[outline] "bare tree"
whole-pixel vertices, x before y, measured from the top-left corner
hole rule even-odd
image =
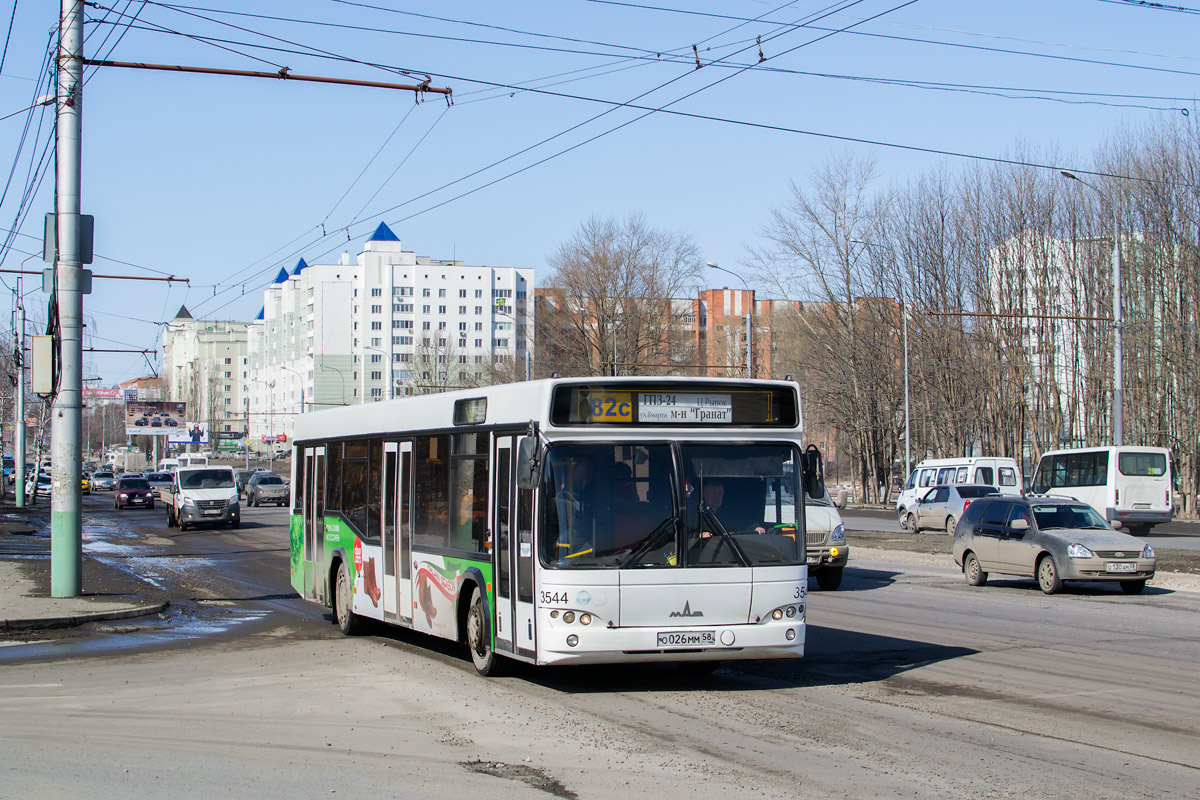
[[[548,259],[553,271],[543,292],[537,313],[540,372],[573,375],[630,374],[670,374],[680,371],[676,364],[690,363],[692,347],[681,318],[687,314],[671,300],[696,285],[700,268],[699,249],[690,236],[650,228],[642,215],[634,213],[620,222],[612,218],[592,217]]]

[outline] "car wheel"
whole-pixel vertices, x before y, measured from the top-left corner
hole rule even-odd
[[[903,507],[899,507],[897,510],[897,520],[901,527],[905,527],[907,519],[907,510]]]
[[[982,586],[986,584],[988,577],[988,573],[984,571],[978,559],[974,553],[968,553],[964,561],[963,569],[964,575],[968,583],[973,586]]]
[[[834,591],[838,589],[842,581],[843,571],[842,567],[819,570],[816,574],[817,581],[819,588],[823,591]]]
[[[168,528],[176,527],[175,519],[170,506],[166,507],[166,516],[167,524]]]
[[[362,630],[362,619],[352,611],[352,587],[346,564],[342,563],[339,568],[336,580],[334,598],[334,615],[335,621],[339,628],[346,636],[357,635]]]
[[[912,513],[909,513],[906,518],[906,528],[909,532],[918,533],[920,532],[916,515]]]
[[[238,519],[234,519],[236,520],[232,520],[230,524],[232,529],[238,529],[240,526],[240,520]]]
[[[186,532],[190,525],[186,522],[181,520],[179,523],[179,528],[181,532]]]
[[[473,588],[466,621],[466,637],[473,664],[477,672],[483,676],[493,676],[499,673],[499,658],[492,649],[491,636],[480,591],[477,585]]]
[[[1139,580],[1121,581],[1120,584],[1122,591],[1127,594],[1139,594],[1144,590],[1146,583],[1146,579],[1137,579]]]
[[[1063,583],[1053,557],[1047,554],[1040,559],[1037,565],[1037,578],[1039,586],[1045,594],[1054,594],[1062,589]]]
[[[948,515],[946,522],[946,533],[949,535],[954,535],[955,529],[957,522],[953,515]]]

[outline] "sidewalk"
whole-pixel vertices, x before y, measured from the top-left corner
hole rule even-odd
[[[0,634],[16,631],[71,627],[94,621],[121,619],[157,613],[164,610],[170,603],[164,593],[130,574],[84,554],[82,565],[82,597],[54,598],[50,596],[50,539],[49,504],[44,501],[35,507],[16,508],[9,497],[0,503]]]

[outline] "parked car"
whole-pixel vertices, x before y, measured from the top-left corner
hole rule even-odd
[[[246,484],[250,478],[255,474],[256,470],[239,470],[235,472],[235,482],[239,495],[244,495]]]
[[[92,488],[97,491],[113,491],[116,487],[117,479],[113,472],[106,470],[94,472],[91,478]]]
[[[259,472],[253,474],[246,484],[245,491],[247,505],[252,507],[267,503],[283,506],[289,502],[290,494],[288,485],[277,475],[271,472]]]
[[[155,498],[160,497],[160,489],[165,486],[170,486],[174,476],[169,472],[153,472],[147,473],[146,479]]]
[[[90,475],[86,472],[81,472],[81,488],[82,494],[90,495],[91,491]]]
[[[40,498],[50,498],[52,491],[52,481],[51,476],[40,472],[36,477],[36,496]]]
[[[984,586],[991,572],[1035,577],[1042,591],[1049,595],[1061,590],[1064,581],[1118,581],[1126,594],[1141,593],[1147,580],[1155,575],[1156,560],[1153,548],[1138,538],[1115,530],[1090,506],[1077,500],[1039,497],[1025,499],[1008,497],[986,497],[973,502],[955,532],[953,550],[956,563],[962,567],[967,582],[975,586]]]
[[[960,485],[935,485],[910,505],[908,513],[902,522],[904,528],[917,534],[925,529],[943,530],[952,535],[959,520],[972,501],[982,497],[1001,494],[996,486],[972,484]]]
[[[143,477],[131,477],[125,476],[120,479],[115,490],[114,507],[118,510],[134,507],[144,507],[154,509],[154,497],[148,481]]]

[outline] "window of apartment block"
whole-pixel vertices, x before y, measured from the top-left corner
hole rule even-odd
[[[371,398],[378,399],[382,398],[382,389],[378,388],[371,388]]]
[[[431,322],[429,321],[423,321],[422,325],[422,329],[425,330],[430,330],[431,328]]]
[[[460,289],[459,292],[459,297],[462,298],[466,298],[467,296],[467,290],[465,289]]]
[[[474,346],[477,348],[482,347],[482,339],[478,338],[474,340]]]
[[[398,361],[405,362],[410,362],[412,358],[412,354],[406,353],[397,353],[396,356]]]
[[[462,331],[466,331],[467,329],[467,323],[465,322],[460,322],[459,325],[459,330]]]
[[[422,292],[422,296],[425,297],[430,297],[431,295],[431,290],[428,288],[424,288]]]
[[[458,313],[461,315],[465,315],[467,312],[467,306],[463,305],[458,307]]]
[[[493,340],[493,347],[508,347],[508,339],[502,338],[498,338]]]
[[[231,358],[224,358],[223,362],[225,365],[229,365],[233,363]]]
[[[382,371],[372,371],[370,374],[370,380],[382,380]]]
[[[460,355],[459,358],[459,363],[464,364],[468,363],[468,357],[465,355]]]
[[[371,346],[373,346],[377,347],[381,345],[381,339],[376,337],[371,339]]]
[[[371,330],[382,330],[382,321],[371,321]]]
[[[483,296],[483,290],[479,289],[476,289],[474,293],[474,297],[477,298],[482,298]]]
[[[468,341],[464,338],[460,338],[458,341],[458,346],[461,348],[465,348]]]
[[[431,309],[431,305],[425,304],[427,305],[422,305],[422,313],[426,314],[430,313]]]
[[[438,308],[438,314],[445,314],[446,312],[447,307],[444,305],[439,305]]]
[[[517,298],[518,300],[522,300],[526,299],[527,293],[524,291],[518,291],[517,294]]]
[[[441,298],[445,298],[446,296],[446,289],[441,287],[438,291],[438,297]]]
[[[397,344],[406,345],[413,345],[413,336],[402,336],[400,337],[396,337],[400,340]]]
[[[228,378],[232,378],[232,372],[230,371],[225,371],[223,377]]]
[[[438,324],[438,330],[445,330],[446,328],[447,323],[444,321],[440,321]]]
[[[371,353],[370,359],[372,363],[377,363],[381,361],[383,355],[376,353]]]
[[[380,297],[382,294],[382,288],[371,288],[371,297]]]
[[[377,314],[382,313],[382,305],[377,304],[373,304],[371,307],[371,313]]]
[[[483,329],[483,323],[479,322],[476,322],[474,326],[474,330],[477,331],[482,331]]]

